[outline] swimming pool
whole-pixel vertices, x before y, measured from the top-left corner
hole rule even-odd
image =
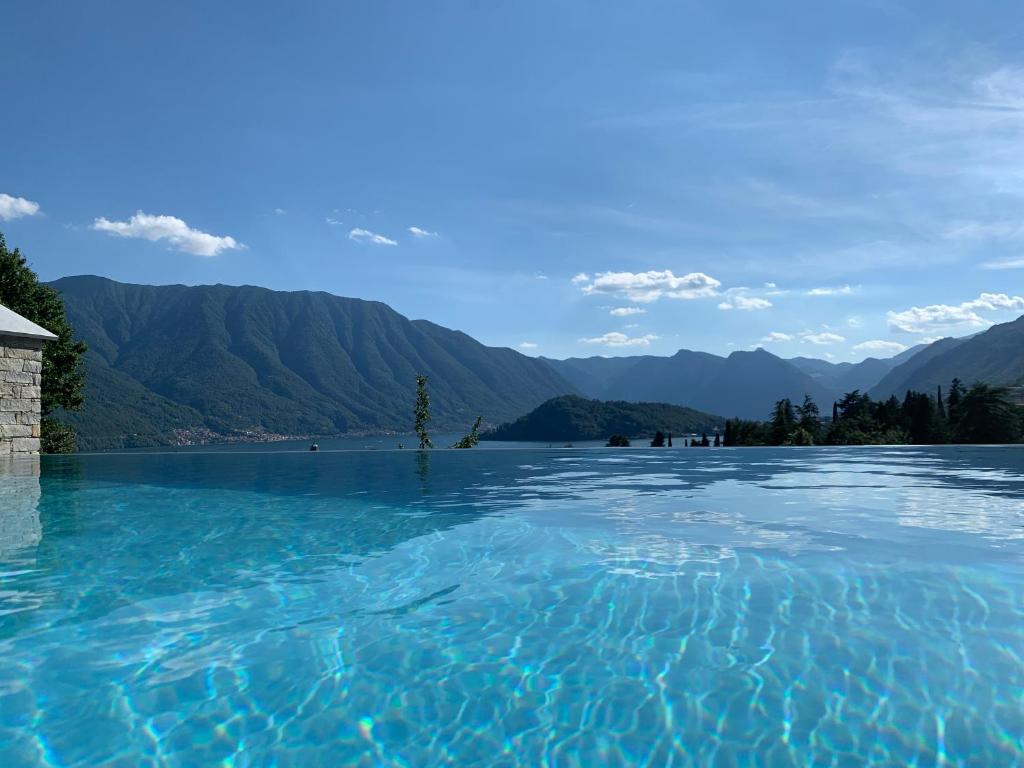
[[[0,468],[0,750],[4,765],[406,765],[585,766],[1020,765],[1024,754],[1024,449],[948,448],[448,451],[444,452],[196,453],[44,457],[39,474],[27,463]]]

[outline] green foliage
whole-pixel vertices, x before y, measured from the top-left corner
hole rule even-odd
[[[471,429],[470,433],[465,436],[452,445],[451,447],[455,449],[470,449],[475,447],[479,442],[479,431],[482,421],[482,416],[478,416],[475,421]]]
[[[419,440],[419,449],[423,450],[433,448],[433,444],[428,434],[427,425],[431,418],[430,413],[429,395],[427,389],[428,377],[421,375],[416,375],[416,401],[414,410],[415,430]]]
[[[954,442],[965,443],[1010,443],[1019,441],[1022,436],[1021,411],[1007,400],[1007,389],[977,383],[965,392],[957,404],[956,413],[956,421],[953,427]]]
[[[659,448],[664,447],[666,443],[666,439],[665,434],[661,430],[657,430],[653,438],[650,443],[651,447]]]
[[[908,391],[902,403],[894,397],[879,402],[856,390],[846,394],[834,405],[834,418],[824,436],[824,442],[831,445],[934,444],[952,441],[957,443],[1010,443],[1024,438],[1024,410],[1009,401],[1007,389],[977,383],[965,392],[959,380],[953,380],[945,408],[940,407],[941,389],[936,389],[936,397],[925,393]],[[772,413],[772,419],[765,423],[730,419],[725,425],[725,445],[813,445],[819,443],[820,422],[816,421],[817,407],[808,399],[796,410],[802,416],[793,430],[787,433],[785,430],[790,421],[790,409],[786,401],[780,401]],[[808,428],[819,424],[819,434]]]
[[[614,434],[635,438],[651,434],[659,430],[682,434],[721,428],[724,422],[722,418],[684,407],[660,403],[632,403],[620,401],[597,401],[569,395],[551,399],[515,422],[504,424],[494,431],[482,436],[486,440],[513,440],[555,442],[569,440],[577,441],[605,439],[607,435]]]
[[[53,413],[79,410],[83,403],[84,376],[79,366],[87,345],[74,339],[74,332],[66,317],[64,304],[59,294],[48,286],[40,283],[37,276],[18,249],[8,250],[4,236],[0,232],[0,303],[56,335],[58,339],[46,343],[43,352],[41,397],[42,427],[41,441],[44,452],[67,452],[74,449],[74,429],[51,417]]]
[[[77,445],[75,429],[70,425],[53,419],[49,417],[44,417],[41,423],[41,452],[50,454],[74,453],[77,449]]]
[[[616,434],[613,434],[608,440],[606,447],[630,447],[631,443],[630,439],[624,436]]]

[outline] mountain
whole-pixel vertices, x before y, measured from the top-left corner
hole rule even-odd
[[[566,441],[603,440],[615,434],[632,438],[652,437],[658,429],[676,435],[716,431],[723,428],[725,419],[689,408],[663,403],[632,403],[619,401],[605,402],[570,395],[550,399],[528,414],[483,436],[486,440]]]
[[[811,395],[822,408],[834,400],[836,392],[820,383],[796,366],[762,349],[754,351],[737,351],[724,358],[709,353],[681,350],[671,357],[591,358],[574,358],[562,361],[547,360],[554,371],[573,383],[586,397],[632,401],[662,402],[696,408],[702,411],[746,418],[766,418],[777,400],[788,397],[795,403],[802,402],[805,394]]]
[[[417,373],[429,376],[434,430],[463,429],[479,414],[492,423],[511,420],[556,395],[573,393],[577,390],[547,364],[509,349],[486,347],[465,334],[423,320],[411,321],[382,303],[334,296],[323,292],[282,292],[248,286],[149,286],[124,284],[93,276],[62,278],[51,285],[60,292],[77,335],[88,344],[86,407],[68,417],[79,429],[80,444],[84,449],[173,443],[181,439],[180,431],[209,438],[339,434],[354,431],[410,431]]]
[[[870,357],[856,364],[847,362],[835,363],[814,358],[796,357],[788,361],[822,385],[838,395],[855,390],[866,391],[879,382],[895,365],[894,359],[881,359]]]
[[[933,343],[906,362],[896,367],[869,392],[875,398],[886,398],[892,395],[902,398],[907,390],[933,392],[940,384],[945,390],[953,378],[959,378],[966,386],[978,380],[993,385],[1024,385],[1024,316],[1014,321],[993,326],[985,332],[964,338],[946,338]]]

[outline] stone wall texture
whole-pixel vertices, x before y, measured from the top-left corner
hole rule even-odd
[[[0,335],[0,456],[38,454],[40,447],[40,412],[42,353],[43,341]]]

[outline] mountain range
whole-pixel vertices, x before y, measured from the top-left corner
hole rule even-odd
[[[490,425],[511,422],[555,396],[576,394],[590,399],[678,405],[726,417],[765,419],[778,399],[786,397],[797,403],[810,394],[826,413],[832,401],[856,388],[882,398],[911,389],[930,392],[958,376],[966,385],[978,379],[995,384],[1024,384],[1024,317],[968,338],[939,340],[888,359],[869,358],[859,363],[836,363],[804,357],[785,360],[762,349],[734,352],[726,357],[683,349],[671,356],[595,357],[560,360],[527,357],[511,349],[485,346],[464,333],[423,320],[410,320],[382,303],[315,292],[284,292],[249,286],[150,286],[125,284],[94,276],[67,277],[50,284],[60,292],[77,335],[88,344],[86,407],[66,417],[78,428],[80,448],[91,449],[364,432],[411,431],[416,374],[428,375],[435,431],[467,429],[478,414]]]
[[[466,429],[478,414],[493,423],[514,419],[554,396],[576,391],[546,363],[509,349],[486,347],[467,335],[421,320],[410,321],[384,304],[314,292],[282,292],[248,286],[142,286],[87,276],[63,278],[51,284],[62,296],[75,333],[88,344],[86,404],[81,412],[67,415],[78,429],[80,447],[87,449],[166,444],[184,441],[337,434],[356,431],[411,431],[416,374],[428,375],[434,430]]]

